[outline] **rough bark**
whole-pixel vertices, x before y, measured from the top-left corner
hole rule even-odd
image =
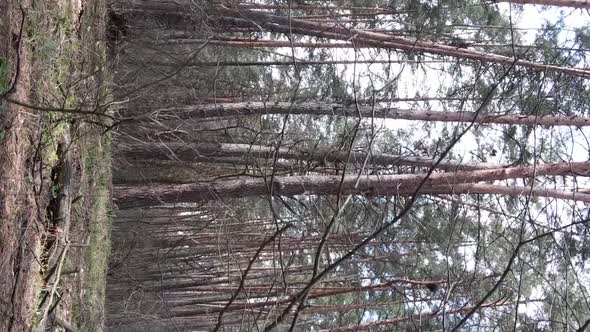
[[[196,144],[180,143],[151,143],[147,144],[119,144],[118,153],[127,160],[133,159],[140,160],[164,160],[199,161],[214,161],[218,158],[239,157],[238,161],[248,162],[255,164],[254,158],[274,158],[274,154],[278,151],[278,158],[305,161],[313,161],[320,165],[328,163],[346,163],[349,155],[347,151],[336,150],[325,147],[312,150],[282,147],[277,151],[275,147],[257,145],[222,143],[200,143]],[[362,152],[351,152],[349,162],[363,163],[368,156],[371,165],[388,166],[399,165],[403,166],[430,167],[435,166],[436,160],[432,159],[388,154],[372,153]],[[445,161],[437,165],[437,169],[450,170],[468,170],[501,168],[501,165],[485,163],[465,163],[458,161]]]
[[[479,114],[472,112],[454,112],[400,109],[396,108],[361,105],[349,105],[330,103],[320,103],[314,102],[293,104],[286,102],[265,103],[261,102],[242,102],[244,103],[207,104],[156,110],[152,114],[159,117],[184,118],[201,118],[271,114],[301,114],[324,115],[335,115],[356,117],[397,119],[423,121],[454,122],[463,122],[485,124],[537,125],[554,126],[590,126],[590,118],[574,116],[545,116],[502,114]]]
[[[188,202],[197,202],[205,200],[213,200],[225,198],[268,195],[272,190],[272,195],[285,195],[290,196],[308,194],[337,194],[340,188],[342,194],[363,194],[369,196],[392,195],[411,192],[426,178],[425,174],[402,175],[364,176],[359,178],[353,175],[343,177],[339,176],[289,176],[275,177],[271,183],[268,179],[242,179],[178,185],[130,186],[121,186],[115,189],[115,200],[120,208]],[[431,174],[424,182],[424,189],[442,185],[451,186],[462,184],[541,176],[555,176],[590,175],[590,162],[572,162],[540,165],[536,167],[528,166],[484,170],[437,173]]]

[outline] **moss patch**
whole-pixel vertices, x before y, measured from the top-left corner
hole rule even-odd
[[[0,57],[0,94],[8,90],[10,81],[9,76],[9,72],[8,63],[6,59]],[[0,101],[0,114],[6,111],[6,107],[4,101]],[[4,140],[5,133],[4,129],[0,127],[0,141]]]
[[[0,94],[4,92],[8,89],[9,82],[8,67],[8,63],[6,59],[0,57]]]
[[[103,136],[97,141],[92,141],[93,135],[89,135],[81,139],[81,158],[83,170],[81,180],[81,197],[77,204],[77,208],[82,210],[86,216],[87,230],[87,246],[82,254],[83,266],[81,290],[81,302],[73,303],[72,314],[72,319],[82,331],[99,331],[103,329],[104,323],[104,303],[106,291],[106,277],[110,248],[111,208],[110,136]]]

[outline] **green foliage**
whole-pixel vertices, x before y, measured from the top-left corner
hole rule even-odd
[[[8,84],[10,83],[9,80],[9,65],[7,60],[1,57],[0,58],[0,94],[5,91],[9,88]]]

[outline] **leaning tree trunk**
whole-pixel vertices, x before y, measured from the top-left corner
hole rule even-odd
[[[223,16],[225,21],[232,25],[262,27],[272,32],[305,35],[336,40],[352,41],[356,44],[361,44],[379,48],[394,49],[414,53],[427,53],[473,60],[505,64],[515,64],[519,66],[530,68],[537,71],[550,71],[566,73],[573,76],[590,77],[590,71],[578,68],[571,68],[542,64],[510,57],[442,44],[389,35],[383,33],[371,32],[360,29],[347,28],[336,22],[332,25],[284,16],[273,15],[266,12],[243,9],[237,10],[220,6],[216,8],[217,13]]]
[[[323,329],[317,331],[322,332],[341,332],[364,331],[371,331],[380,330],[387,326],[397,326],[405,322],[412,321],[425,321],[444,315],[463,315],[476,308],[474,307],[468,306],[445,310],[438,310],[419,314],[397,317],[383,319],[365,323],[355,323],[350,325],[332,328],[328,330]],[[501,302],[497,301],[495,302],[485,303],[477,307],[482,309],[489,308],[514,305],[514,302]]]
[[[206,200],[215,200],[224,198],[269,195],[284,195],[289,196],[311,194],[323,195],[340,193],[345,194],[361,194],[369,196],[392,195],[415,192],[419,184],[424,183],[424,190],[438,186],[450,186],[487,181],[494,181],[519,178],[529,178],[539,176],[567,176],[579,175],[586,176],[590,175],[590,162],[574,162],[539,165],[535,167],[525,166],[496,169],[439,173],[434,173],[426,178],[426,174],[404,175],[376,175],[359,177],[350,175],[344,177],[338,176],[282,176],[269,179],[244,179],[216,181],[205,183],[200,183],[176,185],[134,186],[122,186],[115,189],[115,199],[119,208],[127,208],[139,206],[169,204],[188,202],[198,202]],[[590,195],[578,194],[575,198],[581,201],[590,201]],[[453,194],[452,190],[447,193]]]
[[[226,103],[208,104],[153,110],[145,110],[145,117],[156,117],[160,119],[172,119],[203,118],[271,114],[299,114],[322,115],[335,115],[355,117],[397,119],[423,121],[448,122],[462,122],[486,124],[537,125],[552,126],[590,126],[590,118],[574,116],[543,116],[508,114],[492,114],[469,112],[457,112],[412,110],[365,105],[349,105],[330,103],[319,103],[313,102],[292,104],[287,102],[274,102],[270,103],[260,102],[244,102],[242,103]]]

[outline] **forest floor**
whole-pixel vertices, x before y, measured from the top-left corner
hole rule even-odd
[[[0,331],[35,331],[45,316],[47,329],[52,324],[70,325],[80,331],[99,331],[104,322],[104,303],[107,265],[110,248],[111,188],[110,141],[104,114],[110,93],[107,88],[109,76],[106,66],[105,20],[106,0],[0,0],[0,126]],[[80,111],[93,114],[81,116]]]

